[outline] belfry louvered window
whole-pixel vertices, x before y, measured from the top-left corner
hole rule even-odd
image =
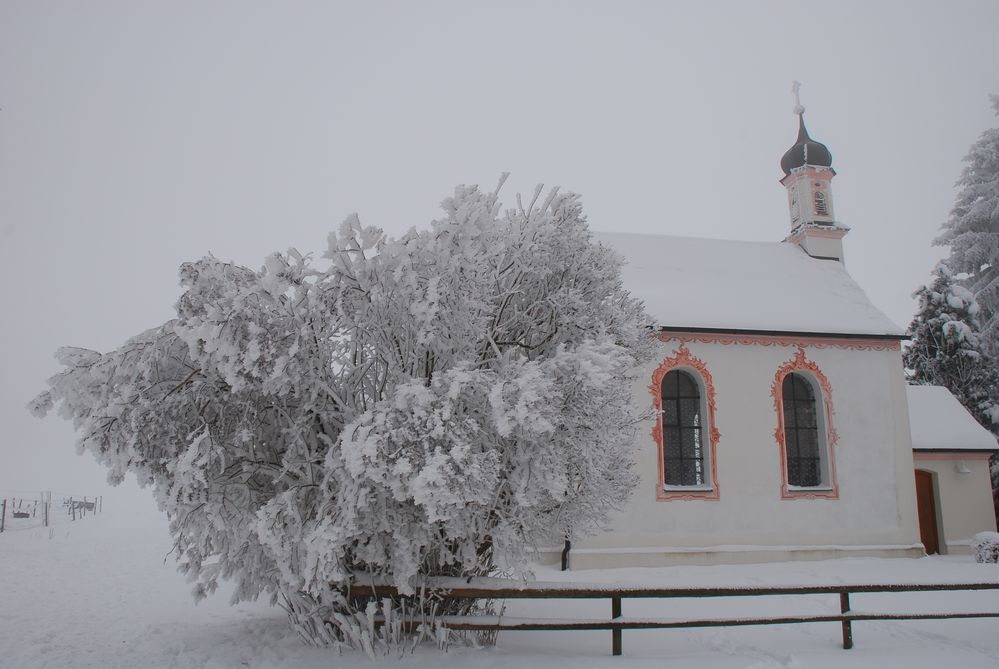
[[[792,486],[807,487],[815,487],[823,484],[823,468],[822,457],[824,446],[821,439],[819,408],[812,385],[803,375],[789,372],[784,379],[782,388],[783,410],[784,444],[786,451],[787,483]]]
[[[668,486],[701,486],[708,485],[705,457],[705,436],[700,387],[692,375],[682,370],[672,370],[664,376],[661,387],[662,413],[664,483]]]
[[[816,215],[827,216],[829,215],[826,197],[824,192],[820,191],[816,191],[814,195],[815,211]]]

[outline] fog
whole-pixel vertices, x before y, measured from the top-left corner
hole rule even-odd
[[[800,80],[809,131],[833,153],[835,211],[852,230],[845,240],[847,266],[877,306],[903,327],[914,313],[911,296],[946,250],[930,245],[952,204],[963,155],[981,131],[997,124],[987,97],[999,89],[996,2],[733,2],[729,3],[587,2],[256,3],[7,2],[0,5],[0,253],[3,371],[0,377],[0,496],[49,490],[128,503],[138,495],[133,482],[111,492],[91,456],[76,456],[71,425],[54,416],[35,420],[23,407],[57,369],[52,353],[63,344],[106,350],[173,315],[179,263],[208,254],[257,268],[268,253],[289,248],[322,253],[326,236],[351,211],[394,234],[428,223],[456,183],[478,183],[491,188],[503,170],[514,174],[502,192],[507,203],[539,182],[579,192],[593,229],[756,240],[781,240],[790,228],[778,160],[796,137],[791,81]]]

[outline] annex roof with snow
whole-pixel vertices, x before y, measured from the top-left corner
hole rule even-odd
[[[959,451],[993,451],[998,449],[996,437],[978,423],[951,392],[947,388],[939,386],[907,386],[907,393],[913,450]]]
[[[625,256],[622,273],[626,289],[643,301],[658,327],[676,329],[774,332],[902,337],[905,331],[876,308],[838,260],[814,258],[797,244],[785,242],[748,242],[669,236],[597,232],[595,238]]]

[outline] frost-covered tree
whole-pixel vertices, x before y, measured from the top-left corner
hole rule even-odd
[[[108,467],[112,483],[133,471],[168,514],[180,567],[196,584],[196,597],[213,593],[220,577],[235,580],[235,602],[267,594],[285,607],[298,630],[311,642],[333,644],[350,638],[349,621],[359,605],[337,588],[378,577],[409,593],[424,576],[489,574],[499,565],[514,573],[527,574],[529,549],[597,528],[625,499],[634,482],[629,445],[638,419],[630,405],[628,370],[652,354],[646,315],[621,285],[618,256],[591,240],[578,198],[553,190],[544,200],[501,213],[497,195],[462,186],[443,202],[445,217],[395,240],[351,216],[329,240],[326,269],[294,251],[270,256],[258,272],[209,257],[182,265],[177,317],[107,353],[63,348],[58,355],[65,368],[31,406],[39,416],[54,408],[75,422],[80,446]]]
[[[957,183],[959,190],[954,206],[935,243],[950,246],[950,254],[946,262],[952,271],[966,275],[962,283],[973,292],[981,309],[980,317],[984,348],[995,356],[999,355],[999,127],[985,130],[971,147],[964,160],[966,164]],[[993,95],[991,99],[995,111],[999,115],[999,96]]]
[[[939,385],[947,387],[975,417],[982,424],[994,430],[999,420],[999,373],[992,358],[982,348],[977,317],[980,309],[973,294],[956,280],[953,274],[944,263],[939,263],[934,270],[932,283],[919,289],[914,295],[918,300],[919,309],[907,332],[913,340],[903,355],[910,377],[910,382],[919,385]]]
[[[977,316],[981,326],[981,348],[990,354],[994,361],[999,361],[999,128],[992,128],[983,132],[964,158],[966,165],[957,183],[959,191],[948,221],[943,224],[941,233],[934,243],[950,246],[950,254],[945,262],[955,272],[961,273],[961,283],[972,291],[981,309]],[[993,457],[991,466],[996,514],[999,519],[999,458]],[[991,95],[991,102],[995,111],[999,116],[999,95]],[[996,433],[996,423],[981,422]],[[966,404],[981,421],[981,415]],[[999,392],[993,391],[993,398],[999,397]]]
[[[919,309],[907,331],[912,340],[904,355],[905,365],[909,372],[910,382],[919,385],[940,385],[948,388],[982,425],[994,432],[999,432],[999,371],[995,360],[982,346],[978,316],[981,311],[973,293],[959,282],[945,263],[939,263],[934,270],[932,283],[919,289],[914,295],[918,300]],[[999,500],[999,468],[994,458],[991,464],[994,500]],[[996,511],[999,518],[999,502],[996,502]]]

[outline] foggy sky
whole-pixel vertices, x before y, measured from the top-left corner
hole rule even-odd
[[[326,235],[352,212],[396,235],[439,215],[438,203],[460,182],[492,187],[503,170],[514,173],[502,192],[507,203],[539,182],[579,192],[593,229],[755,240],[781,240],[790,228],[778,160],[796,137],[790,82],[798,78],[810,132],[833,153],[835,212],[852,230],[845,240],[847,267],[879,308],[904,327],[914,312],[910,296],[946,250],[930,246],[951,206],[963,155],[982,130],[997,125],[987,95],[999,89],[999,2],[735,2],[731,3],[591,2],[248,3],[244,2],[7,2],[0,4],[0,335],[0,496],[40,490],[115,497],[135,493],[133,484],[111,494],[91,456],[75,456],[71,426],[57,417],[35,420],[23,407],[58,369],[52,354],[61,345],[107,350],[173,316],[179,263],[208,254],[257,268],[272,251],[323,252]]]

